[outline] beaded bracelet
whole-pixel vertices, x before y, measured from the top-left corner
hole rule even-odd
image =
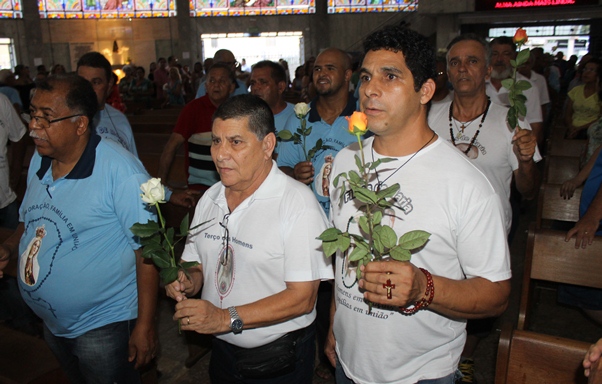
[[[434,298],[434,293],[435,291],[432,276],[430,272],[423,268],[419,268],[425,275],[427,279],[427,285],[425,293],[423,297],[418,301],[414,304],[412,308],[402,307],[399,308],[401,313],[407,315],[412,315],[422,309],[426,309],[432,302]]]

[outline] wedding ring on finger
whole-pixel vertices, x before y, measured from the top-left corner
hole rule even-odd
[[[187,317],[187,325],[190,325],[190,319],[191,318]]]

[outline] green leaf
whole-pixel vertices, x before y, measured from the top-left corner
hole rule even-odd
[[[374,226],[379,225],[381,225],[380,224],[382,220],[383,214],[381,210],[375,210],[377,211],[373,212],[372,222]]]
[[[343,173],[338,174],[334,179],[333,182],[334,187],[337,188],[338,188],[339,178],[342,177],[347,178],[347,174],[343,172]]]
[[[511,66],[513,67],[517,67],[516,60],[512,59],[510,61]]]
[[[350,239],[348,236],[342,235],[341,235],[337,241],[337,245],[338,249],[342,252],[345,252],[350,246]]]
[[[342,232],[339,229],[335,228],[329,228],[322,232],[318,238],[320,240],[324,242],[331,242],[337,240],[339,236]]]
[[[178,266],[184,270],[186,270],[192,267],[200,265],[199,264],[199,263],[195,261],[191,261],[193,262],[183,262],[178,265]]]
[[[521,94],[517,94],[515,97],[516,101],[519,102],[526,103],[527,99],[527,97],[525,95]]]
[[[155,265],[159,268],[162,269],[171,267],[171,263],[168,259],[170,257],[166,254],[161,255],[157,254],[153,254],[152,256],[152,260]]]
[[[530,50],[528,49],[522,49],[518,54],[516,60],[517,66],[519,66],[526,63],[529,60],[530,56]]]
[[[156,236],[152,236],[144,238],[141,238],[140,243],[143,247],[153,244],[158,244],[160,247],[161,241],[161,236],[157,235]]]
[[[363,180],[357,172],[353,170],[351,170],[348,172],[348,176],[351,183],[357,185],[363,185]]]
[[[431,234],[428,232],[421,230],[415,230],[406,233],[400,237],[398,244],[404,249],[409,250],[413,250],[422,247],[428,240]]]
[[[512,107],[508,110],[507,117],[508,124],[511,130],[513,130],[517,127],[518,123],[518,120],[516,114],[516,107]]]
[[[360,157],[358,155],[354,155],[355,161],[357,167],[359,171],[363,170],[363,168]]]
[[[360,228],[366,233],[370,233],[370,230],[368,220],[365,216],[360,216],[359,221],[358,223]]]
[[[152,243],[145,246],[142,250],[142,256],[146,258],[150,257],[154,254],[159,254],[166,253],[165,249],[161,246],[161,244]]]
[[[397,236],[395,232],[391,227],[387,226],[377,226],[374,230],[375,241],[381,242],[386,248],[391,248],[395,246],[397,242]]]
[[[310,135],[312,131],[312,126],[308,127],[305,131],[305,135],[306,137]]]
[[[395,196],[399,190],[401,186],[397,183],[380,191],[376,194],[378,199],[387,198],[391,198]]]
[[[354,193],[355,198],[356,198],[360,201],[368,204],[372,204],[376,203],[378,199],[377,198],[376,193],[367,189],[368,188],[359,187],[355,187],[357,188],[352,187],[352,189]]]
[[[369,254],[369,251],[363,247],[356,246],[354,249],[348,257],[349,261],[357,261],[361,259],[368,254]]]
[[[177,267],[169,267],[161,270],[159,274],[163,283],[167,285],[177,280],[179,268]]]
[[[389,253],[391,257],[395,260],[400,261],[409,261],[411,258],[411,252],[399,246],[398,246],[391,248],[391,249]]]
[[[171,227],[167,229],[166,233],[166,237],[170,244],[173,244],[174,237],[175,233],[175,229],[172,227]]]
[[[153,235],[158,232],[160,228],[157,222],[150,220],[145,224],[139,223],[135,223],[130,229],[132,233],[136,236],[143,238],[149,237]]]
[[[517,102],[515,106],[517,110],[517,113],[518,117],[522,116],[526,116],[527,111],[525,103]]]
[[[515,84],[515,88],[518,90],[522,91],[530,89],[532,87],[531,83],[525,80],[518,80]]]
[[[289,141],[292,139],[293,135],[289,130],[283,130],[279,132],[278,131],[277,137],[282,140],[285,141]]]
[[[373,170],[377,168],[380,164],[396,161],[398,159],[390,158],[382,158],[377,160],[372,163],[368,163],[367,165],[369,170]]]
[[[325,242],[322,242],[322,246],[325,256],[330,257],[335,254],[337,249],[338,249],[337,243],[338,242],[334,241]]]
[[[180,236],[184,237],[185,236],[188,234],[189,230],[189,213],[186,213],[186,214],[180,224]]]
[[[512,78],[508,78],[501,81],[502,86],[507,89],[511,89],[513,85],[514,82]]]

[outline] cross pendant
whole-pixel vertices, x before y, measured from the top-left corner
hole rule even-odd
[[[387,292],[387,299],[392,299],[392,294],[391,290],[395,288],[395,284],[392,284],[390,279],[387,279],[386,284],[383,284],[383,288],[386,288]]]

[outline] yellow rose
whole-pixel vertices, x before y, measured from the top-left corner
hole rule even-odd
[[[367,117],[363,112],[359,112],[355,111],[352,115],[346,118],[348,122],[348,128],[350,133],[355,135],[360,134],[364,134],[367,130],[367,126],[368,122]]]
[[[165,197],[165,189],[161,183],[161,178],[150,178],[147,182],[142,184],[140,187],[143,193],[140,195],[143,201],[149,205],[153,205],[159,203],[164,203]]]
[[[513,42],[516,44],[521,45],[525,44],[527,42],[528,38],[526,31],[522,28],[519,28],[516,32],[513,38]]]
[[[311,108],[310,108],[308,104],[302,102],[298,103],[294,106],[294,112],[296,116],[300,119],[304,118],[309,112]]]

